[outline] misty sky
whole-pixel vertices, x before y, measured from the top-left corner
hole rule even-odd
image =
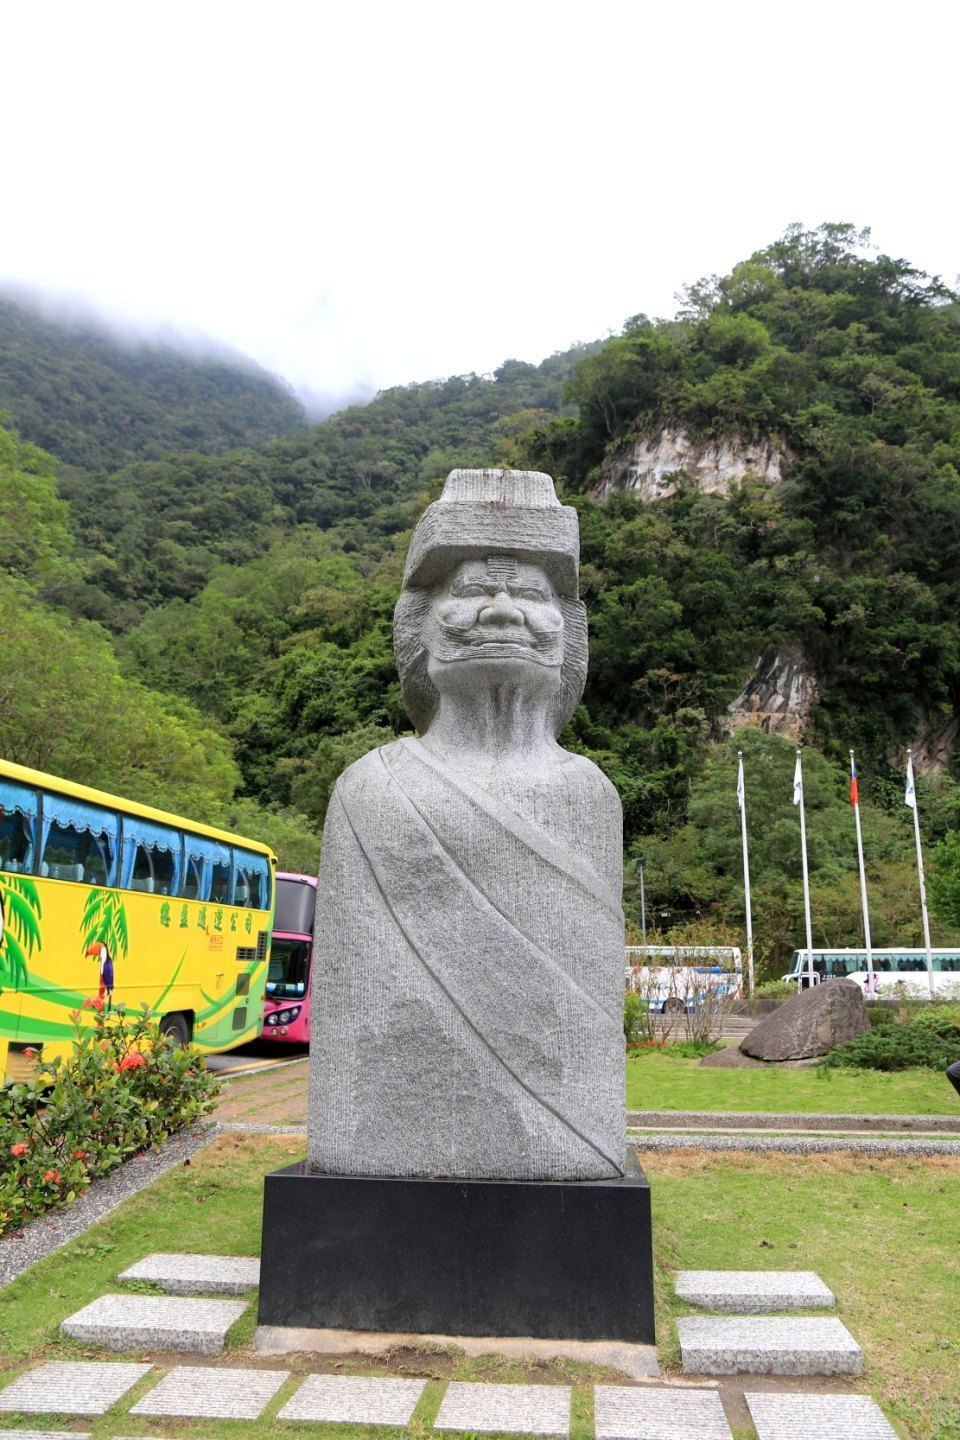
[[[790,221],[849,220],[872,227],[875,244],[953,282],[960,268],[957,234],[956,7],[854,3],[585,3],[293,3],[283,0],[56,4],[35,0],[4,9],[0,133],[4,136],[0,276],[76,297],[125,322],[217,337],[284,375],[302,391],[335,398],[403,381],[495,367],[505,357],[532,359],[614,330],[632,313],[670,314],[680,285],[729,266],[778,236]]]

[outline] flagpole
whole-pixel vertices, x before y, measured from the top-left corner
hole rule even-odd
[[[868,905],[859,803],[859,791],[854,752],[852,748],[850,752],[851,776],[851,802],[854,811],[855,821],[865,945],[867,957],[867,991],[870,999],[875,998],[873,955]]]
[[[741,820],[745,898],[748,971],[748,995],[752,997],[754,989],[754,955],[751,896],[749,867],[745,789],[742,751],[738,751],[738,798]]]
[[[794,803],[799,804],[801,839],[803,883],[808,965],[808,988],[813,987],[812,931],[805,821],[805,810],[803,790],[801,751],[798,747],[794,786]]]
[[[913,811],[918,873],[928,979],[929,994],[932,1001],[935,996],[935,990],[929,922],[926,897],[925,882],[918,810],[912,760],[912,751],[908,749],[907,786],[905,802]]]

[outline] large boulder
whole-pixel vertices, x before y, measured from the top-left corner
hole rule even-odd
[[[824,1055],[839,1043],[855,1038],[869,1029],[863,993],[851,980],[839,979],[823,983],[803,992],[781,1006],[752,1030],[741,1043],[740,1050],[747,1055],[763,1061],[788,1061]]]

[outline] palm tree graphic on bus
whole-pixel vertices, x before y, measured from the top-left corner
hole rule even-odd
[[[124,900],[114,891],[95,887],[88,895],[81,920],[82,943],[85,948],[85,955],[97,961],[99,998],[110,1005],[115,982],[115,957],[127,955],[129,936]]]
[[[35,882],[25,877],[3,874],[0,878],[0,988],[5,984],[20,989],[25,988],[29,980],[28,962],[34,951],[41,948],[40,921],[42,917],[42,906]]]

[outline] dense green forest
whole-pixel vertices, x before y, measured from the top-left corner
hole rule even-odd
[[[745,751],[760,960],[774,970],[802,936],[798,823],[791,803],[792,743],[752,728],[727,739],[718,721],[765,651],[791,645],[803,653],[820,687],[805,733],[808,821],[816,943],[858,943],[859,903],[845,764],[848,746],[857,746],[876,943],[917,943],[919,925],[910,813],[901,803],[904,746],[960,714],[960,306],[955,295],[902,261],[875,254],[849,225],[794,229],[731,272],[690,286],[676,320],[631,319],[619,335],[533,365],[510,360],[494,374],[396,388],[312,427],[218,455],[170,452],[157,436],[109,470],[55,462],[9,438],[0,454],[0,515],[31,515],[0,548],[6,612],[22,632],[0,682],[2,753],[195,812],[229,816],[276,843],[286,864],[314,864],[329,790],[344,763],[406,728],[391,651],[391,616],[411,525],[453,465],[502,464],[547,468],[581,516],[582,582],[592,628],[588,691],[562,742],[595,758],[617,784],[625,809],[627,915],[636,926],[640,861],[654,920],[672,939],[741,939],[743,904],[735,778],[737,747]],[[650,502],[627,490],[594,499],[601,476],[634,439],[681,427],[694,438],[774,442],[790,459],[781,483],[747,477],[726,495],[705,494],[688,475],[669,497]],[[941,939],[959,924],[960,796],[952,758],[919,789]],[[99,739],[91,722],[98,691],[129,718]]]
[[[256,444],[304,424],[303,407],[286,385],[251,362],[217,358],[193,358],[170,345],[133,340],[123,343],[88,321],[67,324],[50,321],[12,295],[0,294],[0,419],[6,417],[23,438],[47,449],[63,462],[98,473],[138,459],[157,457],[175,449],[218,453],[238,445]]]

